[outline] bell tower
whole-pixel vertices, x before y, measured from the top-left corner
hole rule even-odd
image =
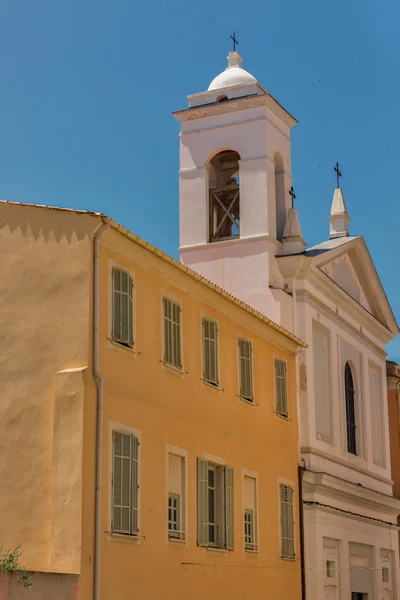
[[[289,192],[291,187],[290,130],[296,121],[257,81],[253,76],[242,68],[242,59],[239,52],[229,52],[227,68],[212,81],[207,91],[188,96],[189,107],[173,113],[180,122],[180,255],[183,263],[266,315],[279,321],[279,308],[270,288],[280,286],[280,274],[274,257],[283,253],[282,243],[288,211],[293,206]]]

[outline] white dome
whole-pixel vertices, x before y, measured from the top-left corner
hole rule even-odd
[[[216,90],[239,85],[250,85],[258,82],[253,76],[245,70],[241,68],[242,62],[241,56],[236,52],[231,52],[228,57],[228,67],[216,77],[212,81],[208,88],[208,91]]]

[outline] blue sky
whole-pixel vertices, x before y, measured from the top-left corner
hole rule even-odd
[[[364,236],[395,313],[400,321],[400,293],[398,244],[400,187],[397,177],[400,162],[398,109],[400,92],[400,37],[398,33],[400,10],[399,0],[335,0],[282,0],[278,2],[256,0],[220,2],[179,0],[140,2],[133,0],[34,0],[1,0],[0,13],[0,197],[9,200],[74,207],[105,212],[141,236],[177,257],[178,235],[178,124],[170,112],[186,106],[186,94],[205,90],[212,78],[226,67],[226,55],[231,48],[229,34],[236,29],[245,66],[299,121],[292,134],[292,168],[303,232],[309,245],[327,238],[329,210],[335,183],[333,167],[338,159],[343,171],[342,185],[351,218],[350,233]],[[390,357],[400,361],[400,339],[389,346]]]

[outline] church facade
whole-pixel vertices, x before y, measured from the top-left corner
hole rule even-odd
[[[189,108],[173,113],[181,123],[180,144],[180,254],[183,263],[296,334],[309,345],[298,356],[298,407],[300,418],[300,492],[303,520],[303,590],[308,599],[393,600],[400,597],[397,525],[400,503],[393,497],[390,458],[385,357],[385,345],[400,332],[363,238],[349,235],[349,216],[340,183],[334,191],[329,224],[329,237],[311,248],[306,248],[297,211],[293,203],[290,130],[297,122],[242,66],[240,53],[230,52],[228,67],[212,81],[207,91],[188,96]]]

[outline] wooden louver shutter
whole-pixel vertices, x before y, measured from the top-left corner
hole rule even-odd
[[[165,362],[176,367],[181,368],[182,364],[181,357],[181,310],[180,305],[167,298],[163,298],[164,310],[164,358]]]
[[[199,546],[208,546],[208,461],[204,459],[198,458],[197,461],[197,542]]]
[[[112,334],[113,340],[131,347],[133,346],[133,317],[132,294],[133,281],[129,273],[114,267],[112,271],[113,279],[113,315]]]
[[[204,318],[202,322],[203,326],[203,377],[205,381],[218,386],[218,331],[216,322]]]
[[[138,469],[138,460],[139,442],[136,437],[132,436],[132,508],[132,533],[138,533],[138,498],[139,492]]]
[[[287,380],[286,361],[279,359],[275,359],[275,379],[276,401],[276,412],[280,415],[287,417],[288,415],[287,387]]]
[[[281,552],[282,556],[291,558],[295,556],[294,549],[294,526],[293,503],[293,488],[290,486],[281,484],[280,487],[281,513]]]
[[[138,486],[138,440],[131,434],[113,431],[113,467],[112,490],[112,530],[116,532],[128,534],[133,534],[137,533]]]
[[[234,550],[234,470],[230,467],[226,466],[225,469],[225,542],[227,550]]]
[[[239,339],[239,356],[240,378],[240,396],[245,399],[252,401],[253,399],[252,370],[252,348],[250,340]]]

